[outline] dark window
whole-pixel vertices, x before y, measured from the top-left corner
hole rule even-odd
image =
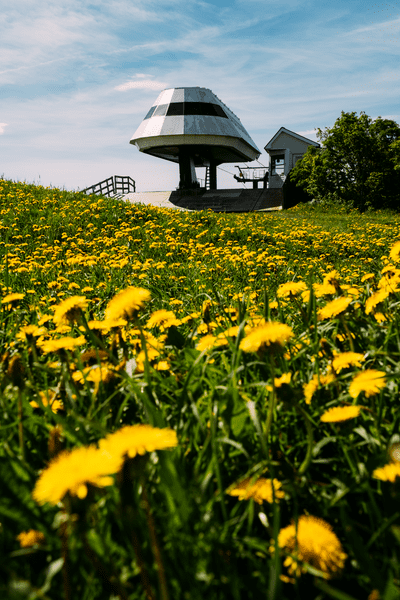
[[[172,103],[170,104],[167,112],[167,116],[174,116],[183,115],[184,106],[184,102],[175,102],[177,103]]]
[[[213,110],[213,105],[209,103],[191,102],[186,102],[184,108],[184,115],[202,115],[215,116],[215,110]]]
[[[218,105],[209,103],[193,102],[179,102],[175,103],[171,103],[168,108],[167,116],[190,115],[197,115],[218,116],[228,118],[222,108]]]
[[[163,116],[166,114],[168,106],[167,104],[162,104],[164,105],[158,105],[153,115],[154,116]]]
[[[156,108],[156,106],[152,106],[154,107],[151,107],[144,119],[149,119],[153,114]]]
[[[213,107],[214,107],[217,114],[217,116],[222,116],[220,117],[228,118],[221,106],[214,104]]]

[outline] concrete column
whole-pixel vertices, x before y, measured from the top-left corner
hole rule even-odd
[[[213,160],[210,160],[210,190],[217,189],[217,162]]]
[[[194,157],[190,147],[180,147],[179,152],[179,168],[180,178],[179,189],[190,189],[198,186],[197,178],[196,174],[195,167]]]

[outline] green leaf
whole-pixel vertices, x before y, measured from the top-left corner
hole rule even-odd
[[[237,438],[241,433],[245,426],[246,422],[249,419],[248,412],[244,409],[238,413],[232,415],[230,425],[233,435]]]
[[[51,586],[51,582],[54,576],[62,569],[64,562],[64,558],[59,558],[51,563],[46,570],[45,580],[44,585],[40,588],[39,593],[44,594],[49,590]]]
[[[315,587],[319,589],[330,597],[339,600],[357,600],[352,596],[340,590],[334,588],[325,581],[319,579],[315,579],[314,582]]]
[[[331,436],[328,436],[324,437],[318,442],[313,446],[312,455],[314,457],[318,456],[319,453],[322,448],[326,445],[331,442],[336,442],[337,437]]]

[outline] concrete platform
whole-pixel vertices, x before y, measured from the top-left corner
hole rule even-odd
[[[180,190],[174,191],[142,192],[130,193],[123,196],[124,200],[134,203],[141,203],[158,207],[197,211],[210,209],[216,212],[248,212],[259,211],[282,210],[283,198],[282,189],[240,189],[208,190],[200,189],[187,191]]]
[[[133,193],[125,194],[122,199],[129,202],[134,203],[140,203],[153,206],[167,208],[178,208],[170,202],[169,203],[169,198],[172,193],[171,191],[157,191],[153,192],[137,192]]]

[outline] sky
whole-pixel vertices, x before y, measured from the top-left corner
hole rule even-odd
[[[175,190],[179,183],[179,168],[177,164],[143,154],[129,141],[159,94],[164,88],[201,86],[211,89],[239,118],[261,152],[258,161],[266,167],[269,159],[264,147],[282,125],[316,142],[317,128],[332,127],[342,112],[364,112],[375,120],[378,116],[400,121],[400,2],[377,3],[367,0],[197,0],[15,0],[0,0],[0,176],[17,181],[25,181],[70,190],[82,189],[113,175],[130,175],[136,182],[137,191]],[[222,164],[218,170],[218,188],[242,187],[232,176],[238,171],[233,164]]]

